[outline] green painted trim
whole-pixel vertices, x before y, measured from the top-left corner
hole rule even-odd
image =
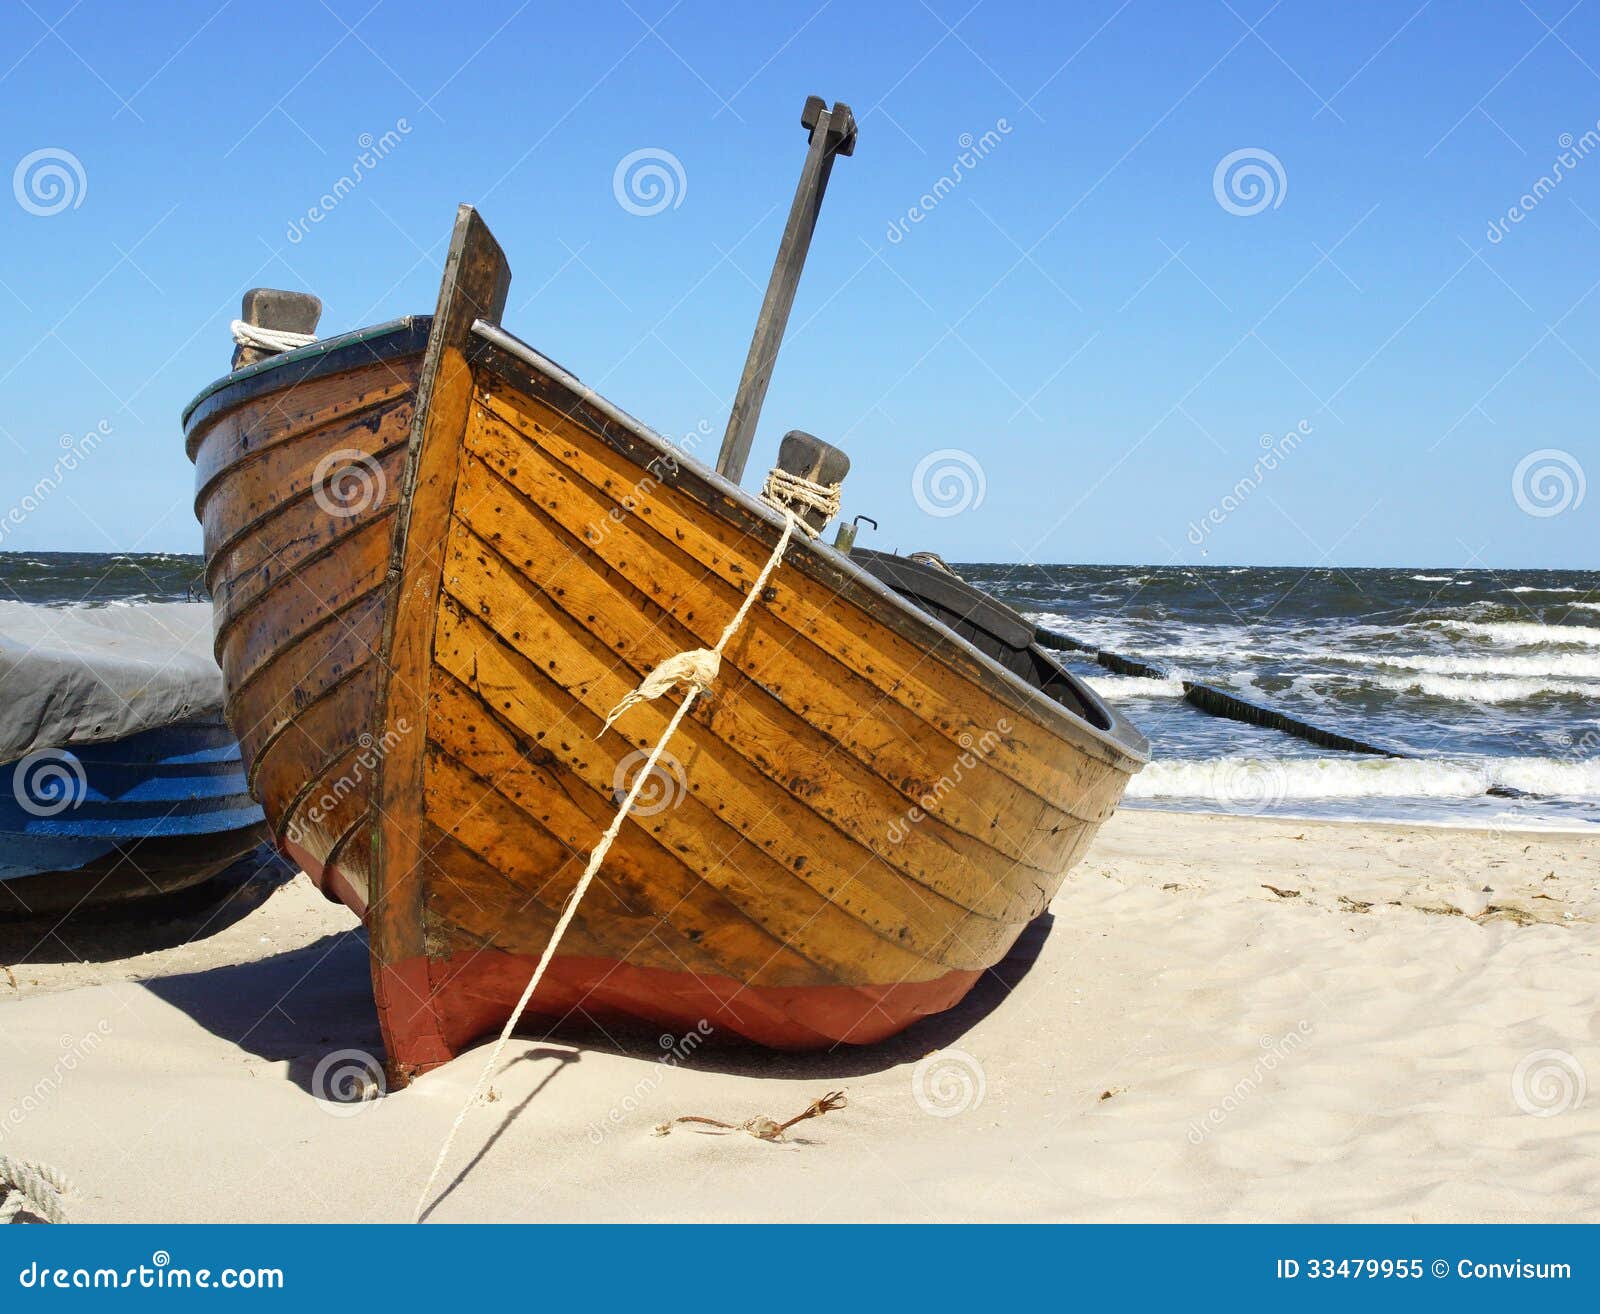
[[[305,346],[266,359],[219,378],[201,391],[186,405],[182,413],[181,424],[186,428],[193,413],[203,402],[225,389],[272,371],[317,358],[354,345],[371,342],[403,332],[409,332],[424,316],[405,316],[385,323],[318,340]]]

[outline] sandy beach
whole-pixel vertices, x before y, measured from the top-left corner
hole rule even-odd
[[[708,1040],[579,1029],[511,1044],[488,1100],[469,1114],[429,1221],[653,1220],[1476,1221],[1600,1221],[1592,1168],[1600,1149],[1600,1045],[1600,843],[1585,837],[1123,811],[1107,827],[1041,922],[960,1008],[880,1047],[797,1057],[765,1054]],[[397,1094],[349,1104],[325,1099],[354,1051],[378,1052],[364,944],[348,911],[323,900],[304,877],[269,867],[222,900],[189,898],[158,920],[0,930],[0,1153],[50,1163],[73,1179],[72,1221],[404,1221],[487,1050],[479,1048]],[[784,1144],[660,1123],[679,1116],[789,1118],[832,1089],[846,1092],[848,1106],[795,1128]]]

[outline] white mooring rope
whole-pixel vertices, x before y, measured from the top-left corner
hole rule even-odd
[[[793,513],[784,509],[785,527],[772,553],[713,649],[692,650],[674,655],[658,665],[611,712],[601,730],[601,734],[626,710],[638,702],[659,697],[680,681],[686,685],[685,695],[635,778],[617,814],[596,845],[515,1008],[507,1020],[476,1083],[449,1130],[416,1205],[413,1221],[420,1221],[431,1192],[466,1115],[479,1098],[497,1064],[503,1050],[541,980],[582,899],[666,747],[698,697],[705,692],[718,673],[722,653],[742,625],[778,565],[799,521]]]
[[[253,325],[239,319],[233,319],[230,326],[231,332],[236,344],[277,354],[310,344],[317,340],[316,334],[304,334]]]
[[[775,509],[788,515],[793,507],[804,507],[824,513],[824,526],[839,513],[842,484],[825,485],[796,474],[775,467],[770,470],[759,496]],[[801,519],[798,525],[811,537],[816,538],[820,532]]]
[[[70,1184],[64,1175],[46,1165],[16,1160],[0,1155],[0,1224],[13,1222],[19,1214],[25,1211],[54,1224],[64,1224],[66,1220],[60,1197],[71,1192]]]

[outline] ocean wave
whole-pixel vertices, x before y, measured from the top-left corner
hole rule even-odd
[[[1578,593],[1579,589],[1572,587],[1515,586],[1498,591],[1516,594],[1531,594],[1535,593],[1564,594]]]
[[[1429,626],[1438,626],[1482,637],[1510,646],[1545,646],[1600,645],[1600,626],[1546,624],[1529,622],[1484,622],[1453,620],[1428,621]]]
[[[1419,674],[1408,676],[1382,678],[1378,682],[1382,687],[1399,692],[1415,692],[1430,697],[1462,702],[1495,704],[1526,701],[1551,695],[1594,698],[1600,695],[1600,689],[1591,684],[1545,679],[1537,676],[1492,678]]]
[[[1284,759],[1227,757],[1203,760],[1155,760],[1131,780],[1127,792],[1133,798],[1201,798],[1227,805],[1264,810],[1288,800],[1382,798],[1467,798],[1484,794],[1491,786],[1503,786],[1541,795],[1600,797],[1600,759],[1573,761],[1551,758],[1517,758],[1461,760],[1417,760],[1355,757]]]
[[[1119,675],[1085,677],[1085,681],[1101,698],[1111,701],[1119,701],[1132,698],[1148,698],[1183,697],[1185,693],[1184,681],[1175,677],[1161,678]]]
[[[1414,574],[1409,577],[1414,581],[1429,582],[1453,582],[1453,576]]]
[[[122,607],[142,607],[154,602],[166,603],[181,602],[196,605],[210,605],[209,599],[196,603],[193,598],[174,593],[142,593],[113,598],[98,599],[93,598],[70,601],[54,601],[37,604],[56,610],[105,610]]]
[[[1353,654],[1347,659],[1358,662],[1369,661],[1374,665],[1438,675],[1460,676],[1537,677],[1564,677],[1570,679],[1600,679],[1600,653],[1554,653],[1515,655],[1438,655],[1401,653],[1378,655],[1365,659]]]

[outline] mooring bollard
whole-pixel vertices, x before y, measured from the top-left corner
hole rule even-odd
[[[240,318],[245,324],[270,331],[304,335],[314,335],[323,307],[319,298],[310,294],[270,288],[252,288],[242,298]],[[237,370],[279,353],[265,347],[238,343],[233,354],[231,368]]]

